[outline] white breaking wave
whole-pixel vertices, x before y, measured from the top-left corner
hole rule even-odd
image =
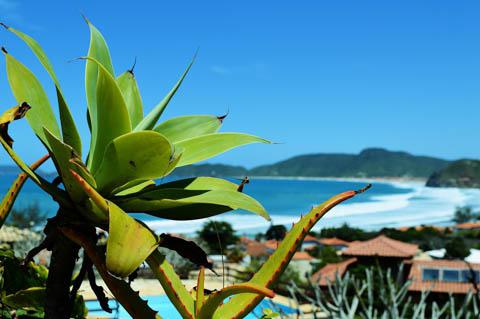
[[[424,224],[433,225],[443,225],[450,224],[456,207],[463,206],[471,206],[475,209],[480,208],[480,189],[434,188],[430,188],[417,183],[391,183],[395,188],[412,189],[409,193],[372,196],[369,201],[358,203],[344,203],[334,208],[316,225],[315,229],[338,226],[347,223],[352,226],[370,229],[377,229],[383,227],[389,227],[412,226]],[[230,222],[239,233],[254,233],[266,230],[271,225],[265,219],[252,214],[236,214],[234,212],[213,217],[209,219]],[[157,220],[145,222],[156,232],[168,232],[175,228],[175,232],[191,234],[200,229],[205,221],[181,221]],[[281,215],[271,211],[271,217],[274,224],[281,224],[289,226],[300,218],[300,212],[296,215]]]

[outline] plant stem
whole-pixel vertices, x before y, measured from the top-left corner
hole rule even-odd
[[[70,312],[69,301],[71,281],[75,265],[76,260],[78,256],[79,246],[59,232],[55,226],[51,230],[48,224],[44,232],[56,231],[56,239],[53,245],[48,277],[46,287],[45,319],[66,319],[70,318]],[[55,219],[61,214],[60,210]]]

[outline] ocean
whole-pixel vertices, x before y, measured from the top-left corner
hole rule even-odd
[[[345,223],[366,229],[379,229],[383,227],[391,227],[412,226],[424,224],[433,225],[450,225],[456,207],[468,205],[475,209],[480,209],[480,189],[429,188],[418,182],[381,182],[373,181],[373,187],[368,191],[332,209],[313,229],[338,226]],[[274,224],[290,225],[316,205],[336,194],[347,190],[358,189],[366,185],[365,181],[353,181],[310,179],[277,179],[251,178],[250,182],[245,188],[244,192],[259,200],[268,211]],[[250,234],[266,230],[271,223],[249,212],[235,211],[211,218],[230,222],[239,234]],[[205,220],[187,221],[173,221],[161,219],[142,214],[135,214],[157,232],[193,233],[201,227]],[[54,215],[58,206],[33,183],[29,181],[24,187],[16,203],[16,209],[35,202],[50,216]],[[14,175],[0,175],[0,193],[4,195],[15,177]]]

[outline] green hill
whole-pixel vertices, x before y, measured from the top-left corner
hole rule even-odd
[[[432,187],[463,187],[480,188],[480,160],[475,160],[464,159],[453,162],[446,167],[432,174],[428,180],[426,185]]]
[[[404,152],[394,152],[379,148],[368,148],[357,154],[313,154],[297,156],[274,164],[259,166],[249,170],[244,167],[219,164],[205,164],[182,167],[175,170],[174,175],[179,177],[198,176],[282,176],[323,177],[404,177],[427,178],[434,172],[446,167],[450,162],[437,158],[422,156],[417,156]],[[18,171],[18,169],[10,167],[3,167],[4,173]],[[2,172],[2,167],[0,167],[0,175]]]
[[[253,169],[249,172],[250,175],[263,176],[293,176],[316,177],[422,177],[426,178],[434,172],[448,165],[448,161],[436,158],[423,156],[417,156],[404,152],[394,152],[379,148],[370,148],[364,150],[358,154],[314,154],[297,156],[271,165],[260,166]]]

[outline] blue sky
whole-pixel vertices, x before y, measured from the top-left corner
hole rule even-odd
[[[200,48],[198,59],[181,89],[164,114],[165,118],[188,114],[223,114],[230,111],[223,130],[248,132],[282,143],[277,145],[255,145],[242,148],[210,161],[249,166],[272,162],[303,153],[328,152],[357,152],[366,147],[375,146],[447,158],[480,157],[480,3],[476,1],[163,1],[34,1],[0,0],[0,20],[35,37],[43,46],[53,62],[80,128],[86,146],[89,138],[85,120],[85,103],[83,79],[84,62],[66,62],[87,52],[89,38],[88,29],[81,17],[82,12],[102,31],[109,44],[117,74],[126,71],[137,57],[136,74],[147,110],[157,103],[170,88],[189,61],[196,49]],[[38,73],[53,99],[53,87],[41,67],[26,46],[8,32],[0,30],[0,44]],[[24,121],[17,121],[11,129],[17,151],[30,162],[45,153]],[[4,61],[0,60],[0,92],[1,110],[15,105],[6,80]],[[2,149],[0,153],[0,164],[11,163]]]

